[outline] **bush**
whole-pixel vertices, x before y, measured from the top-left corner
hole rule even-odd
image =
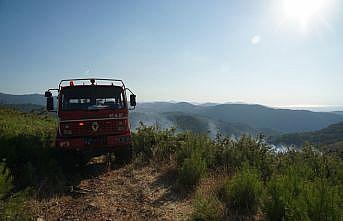
[[[330,221],[340,220],[343,216],[343,200],[342,189],[338,186],[331,186],[326,179],[321,179],[317,178],[314,182],[310,182],[306,184],[305,193],[305,199],[307,206],[307,212],[309,217],[311,221],[332,220]]]
[[[56,186],[60,191],[60,188],[65,179],[60,165],[57,158],[57,154],[54,148],[52,148],[53,141],[56,131],[55,120],[46,116],[41,116],[34,114],[26,114],[6,109],[0,108],[0,131],[2,131],[0,134],[0,159],[3,159],[10,171],[10,175],[13,179],[14,190],[17,191],[23,190],[29,187],[40,187],[40,189],[44,188],[52,192],[56,190]]]
[[[296,169],[290,169],[287,175],[276,176],[271,179],[267,185],[267,190],[268,194],[264,202],[263,209],[268,220],[310,220],[306,212],[307,208],[304,199],[304,185],[303,181],[296,172]]]
[[[160,130],[157,126],[147,126],[141,123],[137,130],[133,135],[133,149],[134,157],[139,159],[139,164],[149,163],[153,161],[158,162],[168,162],[172,160],[179,145],[178,138],[175,134],[175,129],[173,128],[164,130]]]
[[[4,163],[0,163],[0,200],[2,199],[12,190],[13,186],[12,182],[12,178],[8,169],[6,168]]]
[[[238,141],[234,141],[227,138],[218,136],[216,140],[216,146],[218,146],[216,153],[217,166],[224,166],[232,170],[241,169],[244,162],[255,168],[259,170],[263,179],[263,180],[267,180],[271,175],[273,171],[273,166],[274,154],[270,146],[266,144],[263,140],[259,139],[255,139],[249,136],[242,136]]]
[[[201,221],[213,221],[222,220],[224,216],[224,207],[222,203],[213,195],[205,196],[201,194],[198,194],[195,199],[193,204],[194,210],[194,211],[191,217],[192,220]]]
[[[255,215],[260,205],[263,193],[263,185],[259,178],[259,175],[256,169],[251,169],[245,164],[241,172],[225,182],[219,189],[218,194],[220,199],[225,203],[228,210],[236,215]]]
[[[207,170],[207,166],[205,160],[201,158],[200,154],[196,152],[194,152],[191,156],[190,158],[185,159],[180,168],[178,172],[178,176],[177,180],[178,184],[187,189],[191,189],[195,187],[203,176],[206,174]]]
[[[9,170],[3,162],[0,165],[0,220],[30,220],[28,213],[24,206],[27,196],[28,190],[20,192],[14,194],[11,192],[13,189],[12,178]]]
[[[27,221],[32,220],[32,218],[29,213],[29,212],[25,206],[25,203],[29,194],[28,195],[29,190],[25,190],[14,194],[4,201],[3,205],[0,211],[0,218],[1,220],[12,221],[18,221],[16,220]]]
[[[185,159],[191,158],[194,153],[196,153],[199,157],[203,159],[209,167],[213,166],[215,162],[215,155],[216,147],[213,143],[211,139],[210,139],[206,136],[193,134],[188,132],[189,133],[180,134],[180,137],[182,137],[181,141],[181,145],[179,149],[177,150],[176,155],[177,162],[178,164],[182,164]]]

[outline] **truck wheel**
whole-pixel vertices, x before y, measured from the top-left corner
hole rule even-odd
[[[120,147],[115,153],[115,160],[120,164],[126,164],[131,162],[132,158],[132,146],[130,145],[131,146]]]

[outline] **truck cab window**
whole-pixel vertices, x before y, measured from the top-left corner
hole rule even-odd
[[[83,88],[73,87],[69,87],[64,89],[62,93],[62,110],[86,110],[109,109],[121,109],[126,107],[123,90],[121,88],[111,87],[91,87],[87,88],[81,87]]]

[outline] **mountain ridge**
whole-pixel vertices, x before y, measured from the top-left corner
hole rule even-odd
[[[330,125],[327,127],[316,131],[300,133],[294,133],[286,134],[282,135],[274,140],[274,144],[275,143],[290,145],[302,146],[305,142],[309,142],[316,145],[334,145],[338,143],[343,143],[343,120],[342,122]]]
[[[290,133],[312,131],[318,130],[339,122],[343,120],[343,114],[331,112],[314,112],[306,110],[294,110],[282,108],[283,109],[274,108],[258,104],[226,103],[222,104],[208,103],[209,105],[194,104],[186,102],[150,102],[138,103],[136,110],[132,112],[133,120],[133,124],[137,125],[140,120],[152,124],[158,123],[163,127],[168,127],[176,123],[180,124],[180,118],[190,120],[189,122],[199,123],[201,117],[208,120],[208,124],[213,126],[213,122],[225,128],[232,128],[227,131],[236,131],[236,134],[252,130],[271,132],[276,135],[280,133]],[[0,93],[0,104],[14,104],[19,107],[22,104],[31,104],[45,106],[45,99],[43,95],[39,94],[15,95]],[[187,128],[194,128],[191,124]],[[170,116],[170,113],[174,113],[175,116]],[[169,113],[169,118],[165,113]],[[180,113],[184,113],[182,117]]]

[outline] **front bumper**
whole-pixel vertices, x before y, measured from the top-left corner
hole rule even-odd
[[[107,148],[112,149],[118,147],[126,146],[131,144],[132,140],[131,138],[131,134],[127,134],[123,135],[116,135],[96,136],[74,137],[60,137],[56,138],[56,142],[55,144],[56,148],[66,150],[75,150],[77,151],[85,149],[94,148]]]

